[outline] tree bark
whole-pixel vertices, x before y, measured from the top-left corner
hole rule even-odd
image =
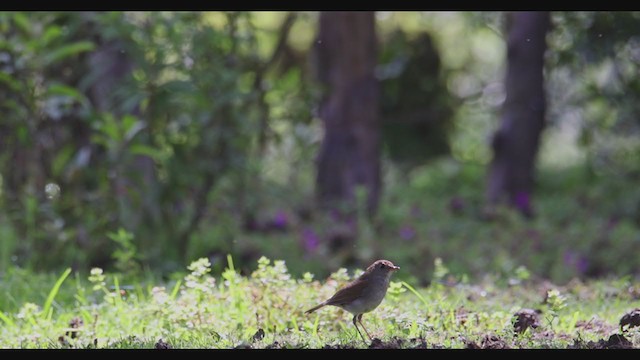
[[[376,212],[378,204],[381,186],[380,173],[380,130],[378,104],[379,86],[374,74],[377,58],[377,49],[374,12],[321,12],[319,23],[319,37],[317,42],[318,68],[318,75],[326,90],[325,96],[320,107],[320,116],[323,120],[325,133],[317,161],[317,196],[321,206],[333,208],[346,204],[354,205],[355,191],[361,184],[367,191],[366,205],[370,215]]]
[[[489,168],[487,191],[487,198],[490,205],[505,201],[528,217],[532,216],[531,195],[534,184],[535,161],[538,150],[541,133],[544,127],[546,106],[543,71],[546,46],[546,35],[550,27],[550,12],[516,12],[508,15],[507,68],[505,82],[506,98],[503,107],[501,125],[492,138],[493,158]]]

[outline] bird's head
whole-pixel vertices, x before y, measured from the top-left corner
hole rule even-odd
[[[382,274],[389,275],[394,272],[400,269],[400,267],[395,265],[390,261],[386,260],[377,260],[367,268],[365,272],[368,273]]]

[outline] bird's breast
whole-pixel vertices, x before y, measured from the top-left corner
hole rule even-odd
[[[378,307],[384,298],[387,290],[387,286],[370,286],[364,289],[361,296],[350,303],[342,306],[342,308],[354,314],[366,313],[371,311]]]

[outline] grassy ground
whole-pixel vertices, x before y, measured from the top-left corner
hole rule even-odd
[[[374,311],[364,316],[363,321],[375,340],[364,343],[355,331],[349,314],[335,307],[327,307],[307,316],[304,311],[327,297],[357,274],[341,269],[326,279],[316,279],[308,273],[299,278],[292,277],[283,261],[260,260],[254,272],[247,276],[240,276],[229,257],[229,265],[220,278],[211,276],[209,260],[203,259],[193,262],[184,277],[173,282],[161,283],[150,279],[129,284],[96,268],[87,278],[67,271],[58,277],[40,276],[17,270],[6,273],[0,284],[3,295],[0,316],[0,348],[351,348],[410,348],[557,348],[640,347],[640,330],[631,326],[640,320],[627,316],[623,333],[620,327],[622,317],[640,306],[640,287],[629,278],[583,282],[575,279],[562,286],[532,279],[525,269],[521,269],[511,278],[485,278],[470,284],[462,277],[452,276],[444,263],[437,261],[431,285],[425,288],[417,288],[403,281],[393,282],[383,303]]]

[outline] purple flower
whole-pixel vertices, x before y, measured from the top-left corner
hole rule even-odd
[[[451,197],[449,204],[450,211],[455,214],[459,214],[463,211],[465,206],[465,201],[461,198],[456,196],[452,198]]]
[[[331,220],[335,221],[339,221],[343,218],[342,217],[339,211],[335,209],[331,209],[329,212],[329,213]]]
[[[588,259],[584,256],[580,256],[578,259],[576,266],[577,271],[581,274],[585,274],[587,271],[589,267],[589,263]]]
[[[529,193],[525,191],[521,191],[516,194],[514,202],[516,207],[521,210],[527,211],[530,210],[530,197]]]
[[[415,229],[411,226],[409,225],[405,225],[400,228],[399,233],[400,237],[405,240],[410,240],[414,238],[416,234],[416,233]]]
[[[619,220],[617,217],[613,216],[608,219],[607,224],[606,226],[607,230],[611,230],[615,228],[619,221]]]
[[[589,264],[588,259],[584,256],[578,253],[571,251],[566,251],[563,256],[563,260],[566,265],[571,268],[574,268],[578,274],[584,274],[588,270]]]
[[[280,210],[276,213],[276,214],[272,221],[272,224],[275,228],[280,229],[284,229],[287,227],[288,223],[288,219],[287,215],[284,211]]]
[[[302,232],[302,236],[304,248],[307,253],[311,253],[315,251],[318,247],[320,243],[320,241],[319,237],[312,229],[308,228],[304,228]]]

